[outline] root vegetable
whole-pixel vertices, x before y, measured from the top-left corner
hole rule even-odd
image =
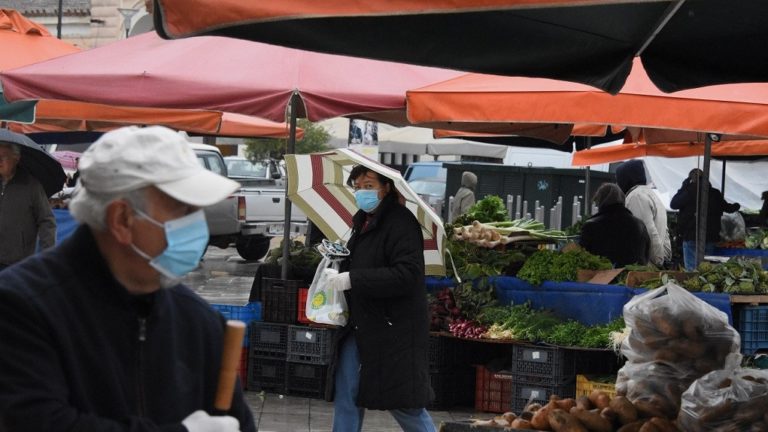
[[[579,407],[575,407],[570,410],[570,414],[574,417],[590,431],[595,432],[612,432],[613,428],[611,422],[602,417],[599,410],[585,410]]]
[[[654,425],[659,432],[678,432],[678,428],[668,419],[658,417],[654,417],[648,422]]]
[[[588,396],[582,395],[576,399],[576,406],[586,410],[592,409],[592,405],[590,400]]]
[[[624,425],[617,430],[617,432],[639,432],[642,427],[646,422],[648,420],[644,419],[641,419],[643,420],[638,420],[634,422]]]
[[[609,406],[616,414],[620,423],[624,425],[631,423],[637,420],[638,415],[636,407],[624,396],[617,396],[610,400]]]
[[[521,419],[522,418],[516,418],[511,424],[511,428],[514,429],[535,430],[535,429],[531,424],[529,421]]]
[[[572,415],[560,409],[554,409],[547,414],[547,419],[552,430],[556,432],[589,432],[583,424]]]
[[[593,390],[589,395],[589,399],[593,406],[597,408],[602,409],[608,407],[610,402],[610,398],[606,392],[597,390]]]

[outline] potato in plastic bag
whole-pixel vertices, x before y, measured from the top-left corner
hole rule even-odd
[[[768,431],[768,372],[755,369],[745,369],[739,368],[714,371],[696,380],[683,394],[678,423],[685,431]]]
[[[659,288],[635,297],[624,306],[624,319],[631,331],[622,343],[621,352],[628,360],[617,376],[617,394],[626,395],[628,399],[648,412],[649,416],[661,413],[667,418],[675,418],[680,405],[680,396],[694,380],[711,371],[740,365],[740,337],[737,331],[729,325],[726,314],[694,296],[686,290],[671,282]]]

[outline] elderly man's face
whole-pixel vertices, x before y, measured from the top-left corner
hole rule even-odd
[[[17,165],[19,161],[20,157],[19,155],[14,153],[10,147],[10,146],[0,144],[0,175],[3,179],[7,179],[11,177],[15,171]]]
[[[162,223],[185,216],[197,210],[197,208],[180,202],[163,193],[155,188],[148,188],[146,197],[147,199],[145,212],[159,223]],[[134,234],[136,237],[135,245],[148,254],[153,257],[159,255],[167,246],[164,229],[137,215]]]

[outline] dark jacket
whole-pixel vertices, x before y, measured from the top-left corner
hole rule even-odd
[[[622,267],[631,264],[644,264],[648,263],[650,240],[647,231],[643,222],[637,218],[622,204],[618,203],[601,207],[599,212],[588,219],[582,226],[580,245],[590,253],[608,258],[617,267]]]
[[[681,187],[672,199],[670,203],[670,208],[679,210],[678,219],[678,232],[684,241],[696,241],[697,195],[698,182],[693,182],[687,179],[683,183]],[[710,185],[709,184],[706,229],[706,238],[705,242],[711,243],[719,241],[720,237],[721,223],[721,217],[724,212],[730,213],[739,210],[740,206],[738,203],[729,204],[725,200],[721,192]]]
[[[0,430],[33,432],[82,431],[186,431],[180,421],[200,408],[212,414],[221,360],[224,318],[183,284],[144,296],[131,296],[112,276],[98,249],[89,228],[82,226],[59,246],[0,272],[0,426]],[[230,414],[239,419],[242,431],[256,431],[254,421],[238,383]]]
[[[39,238],[40,248],[44,249],[54,246],[56,239],[56,224],[54,216],[43,188],[40,183],[20,166],[16,173],[6,185],[0,184],[0,265],[11,265],[34,253]]]
[[[348,244],[351,254],[342,270],[350,271],[351,290],[347,291],[350,311],[350,321],[347,326],[356,339],[361,364],[358,406],[374,409],[423,408],[432,400],[428,362],[429,321],[424,274],[423,239],[419,223],[411,212],[389,195],[365,226],[367,214],[360,210],[354,217],[353,232]]]
[[[648,184],[643,163],[641,160],[629,160],[619,165],[616,170],[616,179],[617,183],[625,195],[635,186]]]

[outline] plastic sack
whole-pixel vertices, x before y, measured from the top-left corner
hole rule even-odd
[[[342,326],[346,325],[348,316],[348,310],[346,300],[343,292],[338,292],[327,288],[328,273],[324,270],[329,269],[338,270],[340,261],[331,257],[324,256],[321,260],[317,268],[315,275],[308,291],[305,309],[305,316],[311,321],[318,323]]]
[[[696,380],[683,394],[678,423],[685,431],[697,432],[702,431],[768,431],[768,371],[737,368],[733,369],[714,371]]]
[[[746,225],[743,217],[740,212],[737,211],[732,213],[724,213],[721,217],[721,227],[720,235],[723,241],[743,241],[746,237]]]
[[[637,406],[638,410],[654,416],[659,415],[670,419],[677,418],[681,395],[693,381],[714,370],[737,367],[740,362],[740,337],[737,331],[729,325],[727,315],[672,282],[661,287],[635,297],[623,307],[623,315],[630,332],[622,343],[621,352],[627,359],[625,366],[618,373],[616,386],[617,394],[624,395]]]

